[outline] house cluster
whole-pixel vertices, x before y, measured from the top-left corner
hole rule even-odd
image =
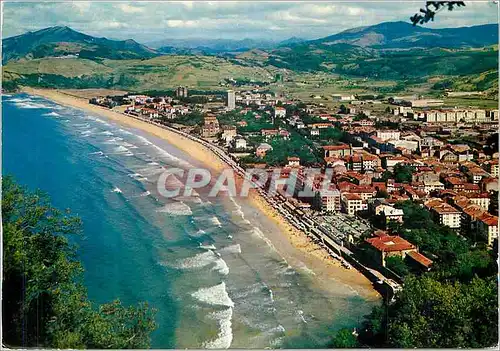
[[[122,98],[129,104],[124,113],[151,119],[163,119],[172,120],[180,116],[187,115],[193,111],[193,107],[186,104],[181,104],[180,101],[168,96],[160,97],[151,97],[144,95],[129,95]]]
[[[182,104],[173,97],[150,97],[142,95],[129,95],[123,98],[130,103],[125,112],[148,118],[174,119],[197,110],[203,115],[198,134],[212,142],[218,142],[233,153],[250,154],[261,161],[258,165],[272,172],[273,168],[265,164],[266,156],[277,146],[276,139],[287,141],[298,135],[311,141],[310,153],[322,153],[322,162],[313,166],[322,166],[323,172],[310,179],[306,169],[310,165],[293,153],[287,154],[286,167],[280,169],[284,178],[294,175],[296,184],[293,199],[304,206],[323,212],[343,212],[349,216],[355,216],[361,212],[380,217],[387,221],[402,221],[404,213],[395,203],[408,200],[417,202],[429,210],[435,221],[465,235],[471,235],[491,246],[498,235],[498,216],[490,210],[491,193],[498,190],[498,154],[486,154],[480,141],[494,131],[485,122],[498,120],[498,111],[481,109],[417,110],[419,108],[440,106],[440,101],[394,99],[395,109],[381,113],[374,107],[380,100],[358,100],[352,95],[338,94],[331,97],[343,105],[338,109],[327,108],[321,104],[305,104],[300,101],[283,100],[271,94],[257,91],[227,91],[226,104]],[[411,244],[387,235],[381,235],[371,240],[374,247],[382,248],[382,263],[385,255],[396,251],[421,262],[427,262]],[[334,130],[342,132],[342,142],[323,142],[322,136]],[[254,121],[265,120],[266,127],[248,132],[249,113]],[[310,185],[317,196],[300,198],[298,191]],[[218,121],[218,114],[233,110],[230,114],[236,118],[229,123]],[[473,142],[454,140],[464,136],[473,136]],[[181,86],[176,93],[179,97],[188,93]],[[461,127],[457,125],[464,122],[478,125]],[[325,190],[322,185],[326,180],[331,186]]]

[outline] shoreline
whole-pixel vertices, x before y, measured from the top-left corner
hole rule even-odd
[[[371,283],[362,273],[353,268],[349,270],[343,268],[339,262],[331,257],[324,249],[310,240],[305,233],[295,228],[284,218],[263,198],[255,191],[251,191],[247,200],[249,204],[263,214],[279,228],[281,237],[287,241],[290,246],[298,252],[301,256],[299,260],[305,264],[318,276],[319,284],[327,284],[333,280],[349,286],[355,290],[368,301],[378,300],[380,296]],[[188,154],[196,160],[215,171],[221,171],[230,167],[210,149],[197,142],[165,128],[136,119],[119,112],[95,105],[89,104],[87,99],[59,90],[37,89],[23,87],[22,92],[32,95],[43,97],[65,106],[79,109],[105,117],[123,125],[143,131],[166,141],[176,148]]]

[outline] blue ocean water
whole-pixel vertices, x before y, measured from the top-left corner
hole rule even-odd
[[[190,156],[151,136],[79,110],[61,106],[44,99],[23,94],[3,98],[2,124],[3,136],[2,173],[14,176],[18,182],[32,189],[38,188],[48,193],[56,207],[69,209],[84,220],[84,236],[76,240],[85,270],[85,282],[91,299],[99,304],[118,298],[126,305],[146,301],[157,310],[158,329],[152,334],[152,346],[156,348],[207,348],[324,347],[333,331],[344,326],[354,326],[372,307],[354,291],[341,283],[334,291],[327,291],[315,285],[313,275],[288,264],[267,237],[272,224],[262,224],[262,215],[245,203],[236,200],[206,198],[202,195],[175,201],[163,199],[156,191],[156,180],[165,168],[173,166],[186,169],[198,165]]]

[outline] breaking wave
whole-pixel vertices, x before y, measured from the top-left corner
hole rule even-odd
[[[226,286],[224,282],[219,284],[211,287],[205,288],[201,288],[195,292],[191,294],[194,298],[201,302],[211,305],[216,305],[230,307],[234,307],[234,303],[229,296],[227,292]]]
[[[184,203],[182,202],[173,202],[167,204],[160,209],[157,210],[157,212],[162,213],[167,213],[173,215],[181,216],[192,215],[192,211],[190,207]]]
[[[233,310],[230,306],[229,308],[222,311],[217,311],[212,313],[207,317],[217,320],[220,329],[216,339],[206,342],[203,345],[204,348],[211,349],[226,349],[230,347],[232,342],[233,337],[232,326],[232,321]]]

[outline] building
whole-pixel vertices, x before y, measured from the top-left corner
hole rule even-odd
[[[485,168],[493,177],[498,178],[499,176],[499,164],[498,160],[493,160],[486,162],[484,165]]]
[[[221,137],[225,142],[227,147],[230,143],[235,138],[237,134],[237,130],[235,126],[223,126],[223,131]]]
[[[274,114],[275,118],[285,118],[286,116],[286,109],[283,107],[275,107]]]
[[[385,142],[385,141],[394,140],[399,140],[400,138],[401,133],[399,131],[393,130],[380,130],[376,131],[376,137],[380,139]]]
[[[355,212],[361,211],[367,209],[366,203],[365,202],[364,204],[362,199],[359,195],[355,194],[347,193],[343,193],[341,196],[341,200],[344,210],[348,215],[353,216],[357,213]]]
[[[181,86],[179,86],[176,90],[176,96],[180,98],[187,98],[188,96],[188,91],[187,87]]]
[[[410,100],[409,102],[412,108],[413,107],[425,107],[440,106],[444,104],[444,102],[443,100],[435,99],[419,99],[417,100]]]
[[[256,156],[261,158],[265,157],[265,156],[267,152],[272,150],[273,149],[272,146],[266,143],[261,143],[256,149]]]
[[[247,140],[240,136],[236,136],[233,140],[234,148],[239,150],[243,150],[247,148]]]
[[[402,209],[397,209],[391,206],[385,204],[381,204],[375,207],[375,214],[378,215],[383,215],[385,219],[386,223],[390,221],[392,221],[403,222],[403,218],[404,212]]]
[[[435,221],[441,224],[449,227],[453,229],[459,229],[461,226],[461,212],[452,206],[444,202],[440,199],[431,199],[424,203],[424,204],[430,211],[433,216]]]
[[[236,105],[236,99],[235,92],[232,90],[228,90],[227,93],[227,108],[228,110],[232,110],[235,109]]]
[[[202,128],[202,137],[207,138],[215,137],[220,131],[219,125],[218,121],[216,117],[212,115],[207,115],[204,119],[204,124]]]
[[[478,230],[481,235],[485,240],[489,247],[493,247],[494,240],[498,238],[498,217],[486,213],[478,218]]]
[[[337,212],[341,210],[341,198],[340,193],[339,191],[335,189],[336,190],[328,190],[330,191],[320,193],[321,200],[322,210],[328,212]]]
[[[370,245],[374,252],[377,260],[380,265],[384,267],[386,266],[386,258],[393,256],[399,257],[403,259],[411,252],[417,252],[417,247],[404,239],[398,236],[383,235],[381,236],[370,238],[365,239],[368,244]]]
[[[288,157],[287,156],[288,166],[293,167],[299,167],[300,165],[300,158],[298,157]]]
[[[355,100],[355,96],[353,95],[335,94],[331,94],[333,102],[334,101],[350,101]]]
[[[331,145],[323,146],[322,148],[324,149],[325,153],[325,157],[330,157],[334,156],[341,157],[352,155],[352,149],[349,145],[345,144],[342,144],[338,145]]]
[[[424,187],[423,191],[427,193],[427,194],[433,191],[439,190],[443,190],[444,188],[444,184],[436,180],[434,181],[431,180],[427,181],[423,181]]]

